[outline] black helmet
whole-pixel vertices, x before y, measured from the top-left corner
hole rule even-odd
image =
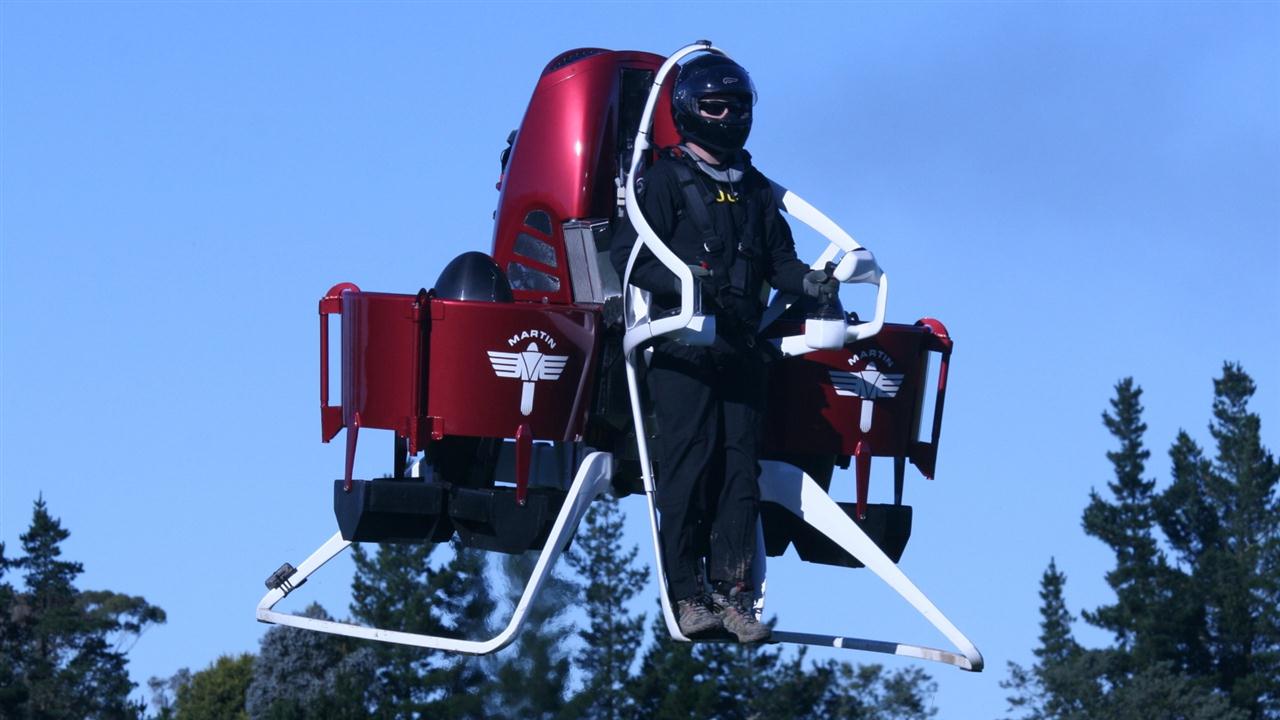
[[[704,54],[683,65],[677,78],[672,99],[673,117],[677,129],[683,138],[718,154],[736,152],[744,147],[752,125],[752,107],[757,99],[755,89],[747,70],[723,55]],[[699,104],[705,98],[712,98],[706,103],[715,107],[711,112],[722,117],[708,118],[699,113]]]

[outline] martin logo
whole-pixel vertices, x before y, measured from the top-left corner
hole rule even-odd
[[[874,361],[868,361],[864,370],[857,372],[842,371],[833,369],[828,372],[834,389],[838,396],[850,396],[862,398],[862,404],[860,414],[860,430],[865,433],[871,430],[874,400],[896,397],[905,375],[898,373],[881,373]]]
[[[533,411],[535,383],[541,380],[554,381],[560,377],[568,360],[568,356],[560,355],[547,355],[539,351],[537,342],[530,342],[525,351],[512,353],[493,351],[488,351],[488,358],[497,377],[517,379],[523,381],[520,410],[522,415],[529,416]]]

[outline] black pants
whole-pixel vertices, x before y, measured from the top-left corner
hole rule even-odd
[[[657,421],[657,496],[664,565],[672,598],[679,600],[702,592],[700,560],[705,557],[708,578],[713,583],[735,584],[747,580],[755,550],[759,508],[758,459],[767,377],[763,361],[756,355],[690,347],[666,340],[655,347],[646,380]]]

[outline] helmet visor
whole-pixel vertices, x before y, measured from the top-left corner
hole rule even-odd
[[[720,96],[718,97],[706,97],[697,100],[697,108],[700,114],[709,119],[722,120],[742,120],[751,116],[751,101],[750,97],[732,96]]]

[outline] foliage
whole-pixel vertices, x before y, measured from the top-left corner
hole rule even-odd
[[[61,559],[61,545],[71,534],[50,514],[42,497],[35,502],[31,526],[20,538],[23,555],[9,560],[0,545],[0,682],[0,713],[4,718],[76,719],[139,718],[143,708],[128,698],[135,685],[128,677],[125,645],[139,636],[150,625],[165,622],[165,613],[142,598],[109,591],[79,590],[74,583],[83,570],[82,564]],[[18,590],[6,580],[7,575],[16,569],[24,574],[24,590]]]
[[[353,720],[367,716],[365,690],[367,680],[376,670],[376,662],[371,649],[359,641],[335,635],[307,631],[285,626],[276,626],[267,631],[262,638],[258,657],[252,661],[252,675],[239,689],[241,706],[247,717],[256,720],[301,720],[306,717],[321,720]],[[313,603],[304,610],[304,616],[325,620],[332,619],[322,607]],[[188,720],[188,706],[182,690],[178,691],[177,720]],[[190,688],[200,678],[199,673],[194,676]],[[198,717],[220,717],[215,714]]]
[[[703,667],[714,688],[712,717],[728,720],[743,720],[747,718],[770,717],[762,712],[763,706],[775,691],[781,657],[781,648],[757,644],[719,643],[706,643],[695,646],[694,656]],[[787,712],[789,717],[792,710],[788,708],[773,708]]]
[[[1181,433],[1170,455],[1176,469],[1173,482],[1159,506],[1161,522],[1186,577],[1189,599],[1204,608],[1196,673],[1230,696],[1233,706],[1247,710],[1252,718],[1280,717],[1280,601],[1280,501],[1276,493],[1280,470],[1272,455],[1261,443],[1261,419],[1247,407],[1257,387],[1239,365],[1225,364],[1222,377],[1214,381],[1213,422],[1208,427],[1216,445],[1216,458],[1210,463],[1185,433]],[[1179,506],[1190,496],[1198,496],[1195,501]]]
[[[711,718],[715,710],[717,695],[714,677],[708,674],[702,661],[694,656],[693,645],[676,642],[670,639],[663,614],[658,611],[651,626],[652,641],[642,657],[639,670],[629,683],[627,689],[633,711],[632,717],[656,720],[683,720],[687,718]]]
[[[536,720],[551,720],[557,717],[578,717],[566,711],[566,694],[570,669],[570,649],[562,640],[572,633],[563,620],[563,612],[574,603],[579,590],[575,584],[552,574],[546,581],[537,599],[529,608],[526,623],[513,645],[496,655],[491,681],[487,688],[490,716]],[[502,565],[508,588],[508,605],[515,606],[536,561],[536,553],[504,556]]]
[[[807,663],[804,649],[788,658],[779,648],[767,645],[727,643],[680,643],[670,640],[660,612],[652,627],[653,639],[630,686],[634,718],[707,718],[713,720],[924,720],[936,714],[928,702],[937,689],[930,676],[918,667],[887,672],[879,665],[856,665],[831,659],[823,663]]]
[[[846,720],[922,720],[935,716],[935,711],[927,701],[936,691],[936,685],[920,667],[905,668],[886,673],[882,666],[875,664],[854,666],[844,662],[829,661],[817,668],[832,679],[819,701],[816,712],[798,717],[818,719],[827,718]]]
[[[252,654],[246,653],[238,656],[221,656],[206,669],[186,677],[176,686],[176,700],[172,716],[177,720],[248,720],[249,716],[245,709],[246,691],[253,676],[254,658]]]
[[[1114,468],[1115,480],[1107,484],[1114,501],[1105,499],[1096,491],[1091,491],[1089,503],[1083,515],[1083,525],[1086,533],[1097,537],[1113,549],[1116,556],[1116,567],[1105,576],[1116,595],[1118,602],[1084,615],[1090,623],[1113,632],[1119,646],[1131,655],[1139,666],[1169,654],[1160,628],[1151,626],[1166,617],[1163,576],[1167,568],[1153,533],[1154,522],[1153,501],[1155,481],[1143,477],[1150,453],[1143,445],[1143,435],[1147,426],[1142,422],[1141,389],[1135,387],[1132,378],[1126,378],[1116,385],[1116,396],[1111,402],[1113,413],[1103,413],[1103,422],[1120,444],[1119,450],[1106,453]]]
[[[1126,676],[1120,668],[1132,666],[1132,659],[1120,649],[1085,649],[1075,641],[1070,628],[1071,618],[1063,597],[1066,578],[1052,560],[1041,581],[1041,644],[1035,651],[1038,662],[1028,670],[1010,662],[1011,677],[1001,685],[1016,692],[1010,699],[1011,709],[1019,711],[1030,720],[1086,720],[1102,717],[1118,720],[1144,720],[1157,717],[1173,720],[1243,720],[1247,715],[1241,710],[1232,708],[1227,700],[1190,676],[1176,671],[1171,663],[1159,662],[1139,668]]]
[[[430,557],[439,545],[409,545],[383,544],[374,556],[355,548],[356,574],[353,584],[352,616],[363,624],[445,636],[475,638],[485,635],[488,629],[488,619],[496,604],[489,589],[484,553],[453,544],[454,556],[442,566],[433,567]],[[374,644],[376,717],[397,718],[421,714],[436,718],[467,718],[483,716],[484,695],[480,690],[488,678],[478,659],[386,644]]]
[[[787,656],[776,646],[745,646],[732,643],[676,643],[669,639],[662,614],[655,614],[651,638],[645,647],[643,619],[626,608],[644,584],[648,569],[636,566],[637,548],[622,549],[622,517],[615,500],[606,497],[594,505],[567,558],[583,583],[550,576],[513,647],[483,659],[277,627],[266,632],[239,707],[231,665],[248,660],[227,658],[195,676],[184,670],[166,681],[152,679],[158,718],[211,717],[215,713],[191,714],[193,708],[222,707],[222,716],[273,720],[430,717],[485,720],[503,718],[718,718],[917,720],[935,715],[927,702],[936,689],[929,676],[917,668],[887,672],[882,667],[810,662],[803,651]],[[385,544],[372,553],[353,545],[356,566],[351,613],[361,624],[455,637],[477,638],[491,635],[490,618],[498,608],[493,592],[495,569],[507,580],[506,606],[515,605],[533,567],[534,553],[508,557],[492,568],[485,553],[453,544],[451,556],[441,561],[432,557],[442,546]],[[584,609],[586,625],[575,634],[563,613],[574,606]],[[329,619],[323,609],[313,604],[304,614]],[[567,697],[572,672],[580,680],[576,692]],[[639,672],[630,672],[639,654]]]
[[[1214,420],[1209,430],[1217,445],[1216,459],[1210,462],[1187,432],[1180,432],[1170,451],[1173,479],[1163,491],[1156,492],[1156,482],[1143,477],[1149,454],[1143,447],[1141,392],[1128,377],[1117,384],[1111,412],[1102,419],[1121,447],[1108,455],[1116,474],[1107,499],[1094,491],[1084,514],[1084,529],[1107,544],[1116,556],[1116,567],[1105,576],[1117,601],[1084,614],[1085,621],[1114,633],[1115,646],[1101,649],[1083,649],[1073,639],[1063,593],[1065,578],[1052,561],[1042,580],[1042,632],[1035,665],[1028,670],[1011,663],[1010,708],[1028,718],[1280,718],[1280,627],[1275,608],[1280,605],[1280,508],[1275,491],[1280,472],[1271,454],[1261,445],[1260,418],[1247,407],[1256,386],[1239,365],[1225,364],[1222,377],[1214,381]]]
[[[168,678],[152,677],[148,680],[148,686],[152,694],[151,705],[157,710],[154,715],[150,716],[151,720],[173,720],[176,716],[176,697],[178,692],[191,681],[192,674],[189,669],[184,667]]]
[[[574,716],[587,720],[618,720],[628,716],[630,699],[627,690],[635,657],[644,637],[644,617],[630,612],[627,606],[644,585],[649,568],[636,565],[637,546],[622,550],[623,517],[616,498],[605,496],[595,502],[586,516],[583,527],[566,558],[568,563],[584,581],[583,594],[585,601],[586,625],[577,633],[583,645],[574,657],[575,665],[585,680],[571,702]]]
[[[1010,679],[1000,684],[1016,693],[1009,698],[1011,709],[1027,713],[1023,717],[1033,720],[1070,717],[1095,703],[1093,699],[1099,692],[1096,673],[1082,671],[1082,664],[1093,660],[1075,640],[1071,630],[1072,616],[1067,608],[1063,594],[1066,576],[1057,569],[1056,562],[1052,559],[1041,580],[1041,624],[1040,645],[1033,651],[1038,661],[1029,670],[1010,662]]]

